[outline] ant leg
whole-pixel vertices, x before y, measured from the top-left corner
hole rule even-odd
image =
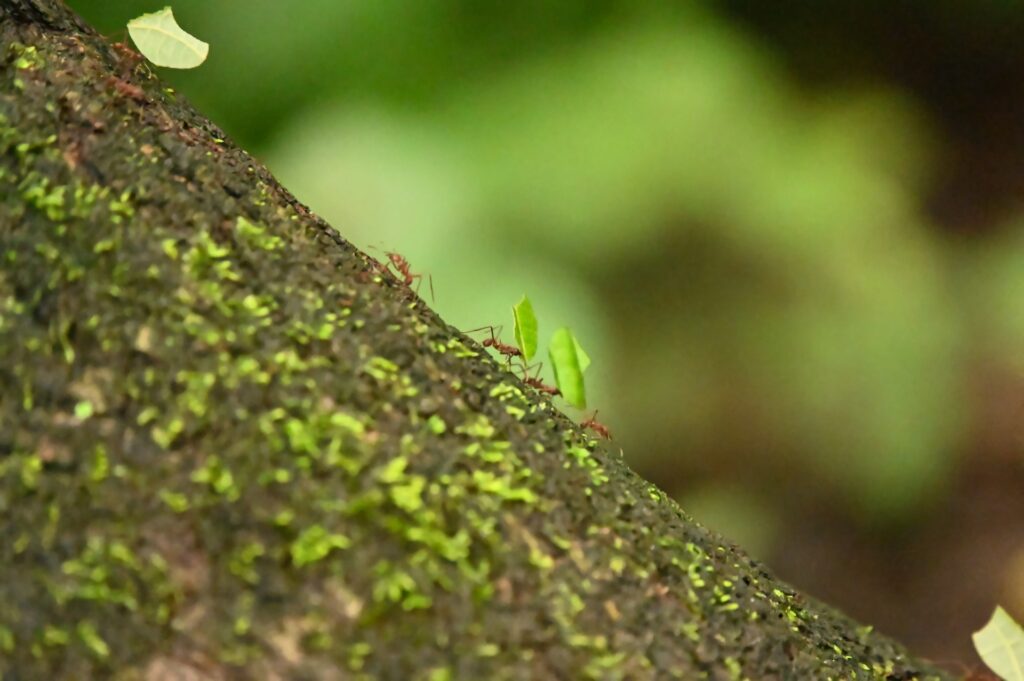
[[[490,331],[492,343],[500,342],[500,338],[503,328],[500,324],[499,326],[495,327],[491,327]]]
[[[467,334],[488,330],[490,334],[492,342],[496,341],[500,336],[503,327],[500,325],[496,327],[492,325],[487,325],[473,329],[462,331]]]
[[[538,362],[532,365],[528,364],[526,360],[521,356],[519,357],[520,363],[520,367],[523,373],[522,376],[523,380],[538,379],[543,366],[543,362]],[[534,370],[536,370],[531,377],[530,372]]]
[[[490,330],[493,332],[494,327],[489,325],[484,326],[472,329],[462,331],[462,333],[467,334],[475,333],[481,331],[486,330]]]
[[[415,293],[418,295],[424,275],[420,274],[416,274],[414,275],[409,275],[410,281],[415,280],[416,282]],[[426,275],[429,285],[432,303],[436,302],[434,294],[432,275]]]

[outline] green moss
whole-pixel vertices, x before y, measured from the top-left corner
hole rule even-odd
[[[323,560],[334,550],[345,549],[351,545],[351,541],[342,534],[329,532],[320,525],[314,525],[304,530],[300,534],[292,543],[289,549],[293,564],[298,567]]]
[[[448,426],[442,417],[436,414],[432,414],[429,418],[427,422],[429,430],[435,435],[443,435],[447,430]]]
[[[101,659],[107,659],[110,655],[110,647],[99,634],[94,625],[88,621],[84,621],[79,623],[76,630],[79,639],[94,656]]]
[[[9,627],[0,625],[0,650],[6,653],[10,653],[15,649],[16,641],[13,633]]]
[[[98,537],[91,537],[82,553],[61,565],[61,578],[52,585],[50,591],[53,598],[60,605],[73,601],[98,602],[119,606],[129,611],[139,611],[142,605],[139,599],[142,586],[146,585],[147,610],[157,619],[163,619],[165,603],[158,602],[160,597],[168,598],[174,593],[166,577],[165,566],[159,558],[141,560],[125,545],[117,541],[110,542]]]
[[[43,628],[42,637],[43,644],[50,647],[67,645],[70,637],[66,630],[52,625],[47,625]]]
[[[40,475],[42,471],[42,460],[36,455],[28,454],[16,455],[9,462],[14,463],[20,459],[20,480],[21,484],[25,489],[30,491],[35,490],[38,486]]]
[[[216,494],[224,497],[229,501],[234,501],[238,499],[241,492],[231,471],[223,464],[218,456],[212,455],[203,464],[193,472],[190,479],[196,483],[208,485]]]
[[[454,679],[453,672],[449,667],[436,667],[426,671],[423,677],[425,681],[451,681]]]
[[[49,220],[54,221],[63,220],[66,215],[64,206],[66,187],[60,186],[52,187],[48,178],[35,174],[31,174],[26,176],[19,186],[21,197],[27,204],[44,213]]]
[[[19,70],[30,69],[40,69],[46,65],[42,52],[34,45],[26,45],[20,42],[14,41],[8,45],[8,58],[12,59],[14,68]]]
[[[490,472],[482,470],[475,470],[472,475],[473,482],[480,493],[493,495],[507,501],[520,501],[530,505],[534,503],[539,499],[530,488],[514,484],[511,479],[496,475]]]
[[[380,381],[389,381],[394,380],[398,372],[398,367],[394,363],[387,359],[382,357],[374,357],[362,368],[366,373]]]
[[[181,513],[189,509],[191,505],[187,496],[183,494],[170,491],[171,490],[161,490],[158,497],[172,510],[177,513]]]
[[[74,413],[76,418],[82,421],[89,419],[94,414],[94,406],[87,400],[82,400],[75,404]]]
[[[180,257],[180,253],[176,239],[170,238],[164,238],[160,243],[162,249],[165,255],[173,260],[178,260]]]
[[[476,414],[467,422],[455,428],[456,433],[463,434],[478,440],[488,440],[493,437],[496,431],[488,417],[482,414]]]
[[[414,578],[407,572],[387,561],[380,561],[374,567],[372,571],[375,578],[372,591],[374,601],[380,604],[386,604],[391,603],[400,604],[405,611],[429,608],[432,602],[429,596],[422,591]]]

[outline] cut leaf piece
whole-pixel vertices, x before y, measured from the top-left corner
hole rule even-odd
[[[579,362],[581,372],[585,372],[592,362],[579,343],[577,339],[573,335],[573,339],[575,348]]]
[[[586,407],[586,399],[583,372],[577,352],[578,344],[570,329],[564,327],[557,330],[553,335],[548,348],[550,359],[553,367],[556,383],[563,397],[570,405],[582,409]]]
[[[127,26],[129,34],[143,56],[155,65],[172,68],[187,69],[196,67],[203,63],[208,55],[209,45],[184,31],[178,25],[173,16],[172,10],[169,6],[157,12],[142,15],[128,22]]]
[[[992,671],[1006,681],[1024,681],[1024,629],[1007,614],[1005,610],[997,606],[989,622],[972,636],[975,647],[980,657]]]
[[[525,361],[529,361],[536,353],[538,341],[538,325],[531,302],[524,293],[521,300],[513,307],[515,340],[522,354]]]

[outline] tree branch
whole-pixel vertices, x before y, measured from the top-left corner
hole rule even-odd
[[[416,679],[910,679],[943,677],[891,642],[779,582],[758,563],[696,524],[663,493],[634,474],[605,443],[593,440],[473,343],[437,318],[418,298],[295,200],[264,169],[141,64],[118,53],[59,2],[47,0],[2,0],[0,12],[0,482],[0,678],[225,679],[229,678]]]

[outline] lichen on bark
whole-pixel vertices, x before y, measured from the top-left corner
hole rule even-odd
[[[636,476],[606,442],[594,440],[428,309],[421,301],[281,188],[267,172],[143,65],[116,51],[56,0],[0,1],[0,516],[0,678],[226,679],[231,678],[416,679],[922,679],[943,677],[890,641],[783,585],[747,555],[696,524],[658,489]]]

